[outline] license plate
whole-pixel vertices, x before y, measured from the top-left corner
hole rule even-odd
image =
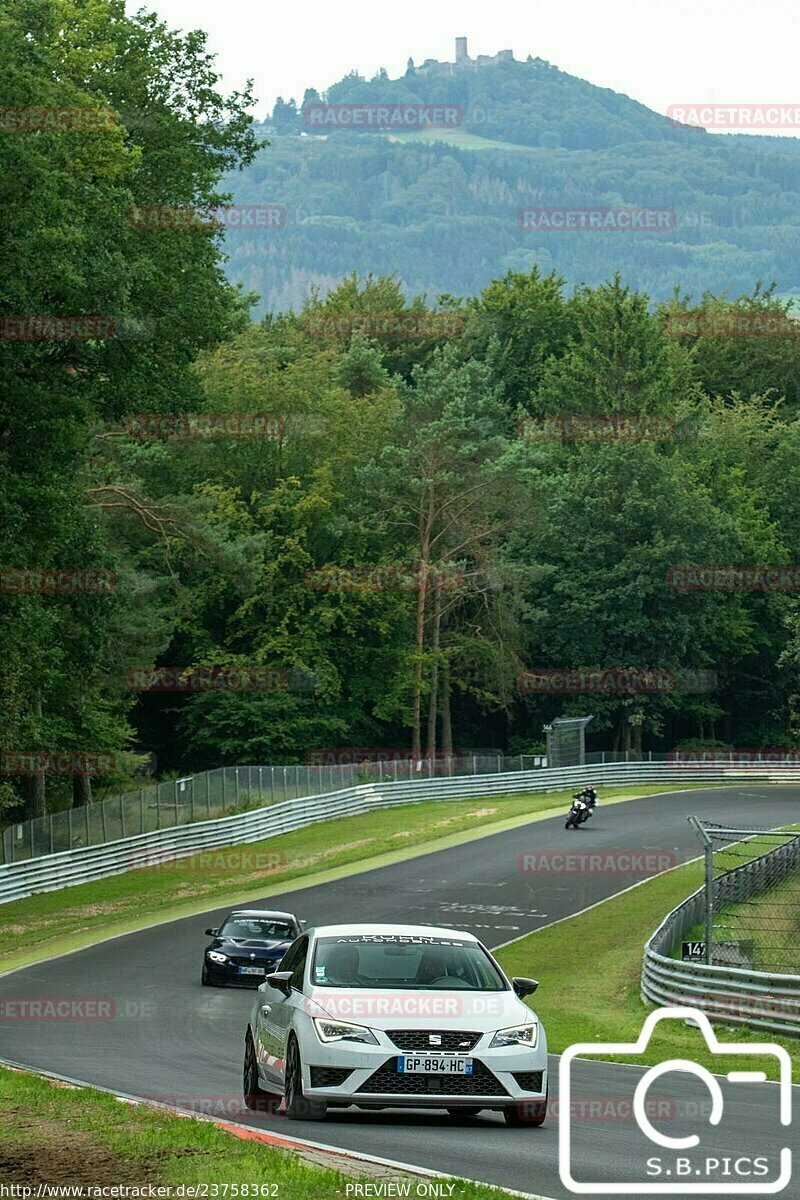
[[[269,969],[265,967],[248,966],[248,967],[239,967],[240,972],[247,975],[265,975]]]
[[[471,1075],[473,1071],[473,1059],[464,1057],[428,1056],[418,1055],[412,1056],[407,1055],[398,1057],[397,1064],[398,1073],[447,1074]]]

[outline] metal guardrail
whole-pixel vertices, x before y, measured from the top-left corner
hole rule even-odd
[[[670,957],[671,953],[682,938],[705,919],[705,888],[701,888],[667,916],[645,945],[641,983],[642,998],[659,1005],[690,1005],[721,1021],[760,1027],[792,1036],[800,1036],[800,976],[695,962],[684,962]],[[775,860],[785,872],[790,862],[796,867],[800,862],[800,843],[800,838],[757,857],[713,881],[712,890],[714,908],[763,894]]]
[[[347,762],[223,767],[180,778],[154,783],[80,807],[49,812],[44,816],[12,823],[0,831],[0,866],[90,845],[97,845],[140,834],[297,799],[325,794],[367,783],[417,781],[428,778],[501,773],[547,766],[546,757],[537,754],[505,756],[495,751],[453,752],[419,760],[387,751],[383,760],[380,751],[363,751],[369,758],[359,762],[357,748],[351,748]],[[585,755],[585,765],[637,762],[632,752],[598,751]],[[664,761],[666,754],[648,751],[647,762]],[[319,756],[337,758],[337,752],[319,751]]]
[[[263,840],[325,820],[403,804],[573,789],[586,781],[586,766],[555,769],[544,768],[481,776],[458,776],[408,782],[361,785],[325,794],[298,798],[222,818],[173,827],[0,866],[0,904],[43,892],[61,889],[146,866],[148,855],[154,863],[161,859],[185,857],[201,851]],[[592,780],[604,786],[611,784],[674,783],[678,788],[694,781],[760,780],[800,782],[800,768],[777,772],[754,768],[736,769],[713,767],[675,768],[661,762],[592,766]]]

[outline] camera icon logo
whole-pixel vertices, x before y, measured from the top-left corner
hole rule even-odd
[[[718,1077],[704,1066],[686,1059],[672,1058],[647,1069],[637,1084],[633,1098],[633,1115],[639,1129],[649,1141],[666,1153],[647,1159],[647,1178],[634,1182],[618,1182],[575,1180],[572,1170],[573,1132],[569,1114],[572,1097],[572,1061],[579,1056],[611,1055],[615,1058],[639,1055],[646,1051],[656,1026],[663,1020],[678,1020],[696,1025],[712,1054],[776,1059],[779,1067],[779,1122],[782,1127],[791,1125],[792,1082],[791,1059],[786,1049],[774,1043],[719,1041],[705,1013],[690,1007],[662,1007],[649,1014],[635,1043],[591,1042],[573,1044],[562,1054],[559,1075],[559,1170],[562,1183],[571,1193],[582,1195],[656,1195],[660,1194],[723,1195],[774,1195],[786,1188],[792,1177],[792,1150],[786,1145],[775,1156],[775,1172],[769,1170],[769,1157],[742,1155],[736,1159],[732,1178],[731,1159],[723,1160],[699,1150],[701,1139],[697,1133],[672,1138],[654,1127],[647,1113],[647,1093],[654,1082],[671,1072],[682,1072],[702,1081],[711,1096],[707,1122],[715,1128],[723,1119],[725,1100]],[[729,1071],[725,1077],[730,1084],[765,1082],[764,1070]],[[720,1162],[725,1162],[726,1172],[719,1176]],[[775,1175],[767,1181],[756,1182],[767,1175]]]

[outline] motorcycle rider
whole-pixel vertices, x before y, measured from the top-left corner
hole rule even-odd
[[[573,799],[579,800],[586,804],[590,809],[594,809],[599,803],[597,793],[592,784],[588,784],[581,792],[574,794]]]

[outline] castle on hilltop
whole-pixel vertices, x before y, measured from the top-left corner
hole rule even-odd
[[[505,61],[514,61],[513,51],[509,49],[500,51],[494,55],[478,55],[476,59],[469,58],[466,37],[455,37],[455,61],[451,63],[445,63],[435,59],[428,59],[419,67],[414,67],[413,60],[408,59],[408,70],[418,74],[424,74],[433,69],[449,73],[478,68]]]

